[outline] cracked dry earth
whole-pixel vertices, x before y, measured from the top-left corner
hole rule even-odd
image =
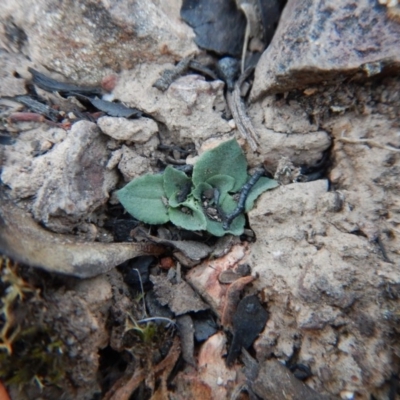
[[[313,166],[325,156],[328,161],[324,176],[318,180],[285,184],[262,195],[248,215],[249,228],[254,231],[255,240],[237,241],[225,246],[225,252],[208,256],[179,272],[201,303],[190,311],[211,309],[219,323],[223,317],[228,288],[217,279],[222,272],[244,264],[251,265],[252,276],[242,295],[256,295],[268,313],[268,321],[253,345],[251,355],[262,367],[275,359],[286,365],[298,364],[307,365],[311,372],[304,382],[316,399],[397,399],[400,349],[400,180],[400,80],[398,76],[380,76],[334,83],[313,84],[249,101],[247,111],[259,135],[260,146],[256,152],[240,137],[233,122],[224,118],[227,112],[223,81],[209,81],[193,73],[178,78],[164,93],[152,86],[165,68],[172,68],[171,59],[158,63],[147,62],[127,66],[119,75],[112,95],[127,106],[139,108],[147,116],[134,120],[104,116],[95,122],[78,121],[69,129],[40,122],[5,122],[5,128],[15,134],[14,144],[2,146],[2,190],[47,230],[62,234],[73,234],[88,242],[111,243],[116,237],[107,227],[108,211],[118,204],[113,192],[135,177],[159,170],[158,160],[167,160],[159,145],[179,146],[191,151],[180,158],[188,163],[195,162],[197,155],[225,140],[236,137],[243,148],[251,169],[263,164],[273,174],[283,156],[296,166]],[[241,384],[253,385],[260,398],[280,399],[285,388],[272,388],[259,377],[249,381],[244,378],[243,357],[228,369],[224,361],[231,337],[221,329],[204,342],[197,342],[195,354],[182,349],[184,361],[166,381],[181,352],[167,329],[157,332],[157,339],[145,348],[130,337],[128,353],[124,329],[128,315],[139,316],[140,304],[118,270],[114,269],[96,277],[84,280],[23,267],[21,274],[32,287],[41,288],[42,297],[26,295],[26,312],[17,317],[29,324],[39,317],[54,330],[49,337],[58,337],[63,343],[65,369],[69,373],[57,384],[40,388],[35,382],[24,387],[13,384],[8,386],[12,399],[59,398],[63,392],[66,399],[123,398],[122,389],[135,387],[136,381],[144,381],[143,371],[151,371],[135,398],[195,398],[220,399],[231,398]],[[6,85],[0,86],[3,97],[21,93],[26,72],[15,78],[14,65],[36,66],[22,55],[2,50],[0,61],[8,73]],[[166,274],[159,257],[151,264],[152,282],[163,280]],[[134,364],[130,356],[145,360],[149,352],[153,355],[152,367]],[[4,106],[1,117],[6,118],[10,110]],[[176,259],[171,259],[174,268],[179,269]]]

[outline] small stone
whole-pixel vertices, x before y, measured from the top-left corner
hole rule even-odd
[[[154,134],[158,132],[158,126],[154,120],[147,118],[143,118],[131,120],[121,117],[112,117],[107,116],[99,118],[97,123],[101,130],[107,135],[115,139],[137,143],[146,143]]]
[[[101,85],[103,89],[109,92],[111,92],[115,87],[118,80],[118,78],[116,75],[112,74],[113,75],[108,75],[103,78],[101,82]]]
[[[161,269],[167,270],[174,267],[175,265],[175,264],[174,260],[170,257],[163,257],[162,259],[161,257],[160,263],[159,265]]]
[[[122,157],[118,165],[119,169],[123,175],[126,182],[130,181],[134,178],[142,175],[149,172],[150,167],[150,163],[149,159],[141,156],[135,151],[127,146],[123,145],[122,148]]]

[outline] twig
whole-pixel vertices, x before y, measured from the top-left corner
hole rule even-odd
[[[227,95],[227,102],[239,132],[244,139],[248,141],[249,144],[253,151],[256,151],[258,146],[258,135],[250,119],[246,113],[245,106],[241,98],[241,85],[247,78],[250,74],[254,68],[248,68],[239,78],[235,85],[234,89],[232,93],[228,92]]]
[[[147,375],[146,371],[141,368],[137,370],[131,377],[127,379],[127,376],[124,376],[118,380],[104,396],[103,399],[106,400],[128,400],[133,392],[134,392],[144,379]]]
[[[378,142],[374,140],[370,139],[351,139],[343,136],[336,139],[338,141],[351,144],[366,144],[370,146],[395,152],[400,152],[400,149],[390,146],[381,144]]]
[[[195,60],[190,60],[189,68],[201,73],[204,75],[206,75],[213,80],[218,80],[218,78],[216,74],[211,70],[197,61]]]
[[[162,76],[152,86],[156,88],[161,91],[166,91],[173,82],[188,70],[191,60],[188,56],[179,62],[173,69],[167,69],[163,71]]]
[[[242,187],[240,194],[239,200],[237,206],[233,212],[225,216],[223,224],[223,229],[227,230],[234,219],[244,211],[245,207],[245,203],[250,191],[264,173],[264,169],[259,167],[251,177],[247,183]]]
[[[218,78],[215,73],[208,68],[204,66],[196,60],[192,60],[191,57],[186,57],[179,62],[173,69],[167,69],[163,71],[162,76],[152,86],[156,88],[161,91],[166,91],[173,82],[188,71],[190,69],[194,70],[208,76],[213,80],[217,80]]]
[[[186,165],[186,160],[181,159],[183,160],[176,159],[170,156],[166,156],[166,161],[170,163],[170,164],[179,165]]]

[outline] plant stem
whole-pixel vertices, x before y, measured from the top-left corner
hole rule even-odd
[[[250,191],[264,173],[264,168],[258,168],[248,181],[242,188],[240,194],[239,200],[235,209],[229,214],[225,216],[223,224],[223,229],[228,230],[232,221],[244,211],[245,207],[245,203]]]

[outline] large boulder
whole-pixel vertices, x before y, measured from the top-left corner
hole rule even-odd
[[[77,2],[70,0],[60,2],[56,0],[21,1],[3,0],[0,5],[0,43],[7,49],[18,52],[22,52],[34,62],[82,83],[97,83],[108,73],[132,68],[139,62],[171,62],[195,53],[198,49],[193,40],[194,36],[193,30],[180,20],[180,1],[165,2],[142,0],[112,1],[104,0],[100,1],[86,0]]]
[[[253,101],[268,94],[285,92],[294,89],[304,88],[309,85],[356,75],[362,77],[371,76],[386,71],[400,70],[400,54],[398,46],[400,39],[400,24],[395,20],[390,18],[387,7],[377,4],[372,6],[369,0],[341,0],[327,3],[323,0],[289,0],[283,12],[278,28],[270,45],[263,54],[257,66],[251,97]]]

